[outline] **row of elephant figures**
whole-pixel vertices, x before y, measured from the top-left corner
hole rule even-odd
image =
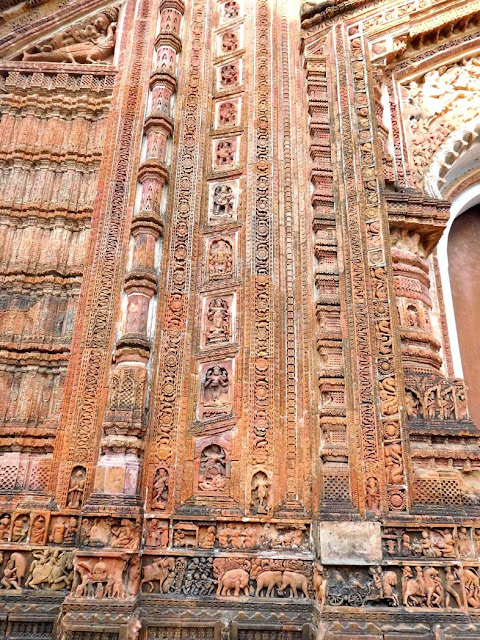
[[[458,609],[480,609],[480,580],[478,568],[464,567],[458,562],[444,566],[418,565],[407,566],[371,567],[363,569],[325,568],[320,563],[297,560],[250,559],[229,557],[195,559],[177,558],[171,556],[155,559],[143,567],[142,584],[144,592],[223,597],[294,598],[315,599],[319,605],[362,607],[367,606],[412,607]]]

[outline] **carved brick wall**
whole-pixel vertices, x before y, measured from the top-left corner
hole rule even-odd
[[[0,464],[0,636],[28,640],[253,640],[473,638],[480,627],[480,479],[479,431],[469,418],[465,384],[453,378],[434,251],[450,213],[441,182],[453,193],[472,183],[474,173],[449,184],[456,160],[475,146],[476,125],[458,132],[467,117],[476,118],[479,4],[402,0],[292,3],[286,0],[126,0],[121,4],[10,0],[0,7]]]

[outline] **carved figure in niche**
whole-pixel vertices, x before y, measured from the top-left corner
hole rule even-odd
[[[377,479],[372,476],[366,480],[366,485],[365,498],[367,506],[369,510],[376,514],[380,513],[380,494],[379,487]]]
[[[49,538],[49,542],[56,544],[63,544],[64,540],[65,533],[67,528],[67,522],[62,518],[56,518],[53,523],[50,530]]]
[[[212,216],[224,218],[232,218],[234,214],[234,195],[232,187],[224,184],[220,184],[215,187],[213,197]]]
[[[46,550],[33,552],[34,559],[30,567],[29,575],[24,586],[35,590],[46,588],[55,591],[69,589],[73,580],[73,557],[71,552],[63,552],[57,549],[53,550],[47,548]]]
[[[175,558],[171,557],[167,557],[163,558],[159,558],[144,566],[143,569],[143,577],[141,581],[141,585],[146,584],[149,592],[152,593],[154,589],[154,583],[158,581],[160,593],[168,593],[169,590],[172,583],[169,578],[174,576],[175,562]]]
[[[316,561],[314,568],[313,583],[316,601],[323,607],[325,603],[326,594],[327,588],[327,581],[324,575],[323,567]]]
[[[225,32],[221,37],[221,48],[224,53],[232,52],[238,49],[240,44],[238,34],[235,32]]]
[[[155,473],[152,490],[152,506],[155,508],[165,509],[167,504],[169,492],[169,475],[168,470],[161,466]]]
[[[21,554],[15,551],[10,557],[4,570],[4,574],[0,583],[6,589],[21,589],[21,583],[26,572],[27,562],[25,557]]]
[[[74,545],[77,531],[78,527],[77,526],[77,521],[75,517],[70,517],[68,525],[65,533],[64,540],[64,544],[69,545]]]
[[[444,587],[445,591],[445,606],[448,610],[450,607],[450,598],[452,597],[457,604],[459,608],[462,608],[462,603],[461,598],[459,593],[456,589],[456,584],[460,590],[461,588],[461,580],[459,570],[457,567],[453,566],[454,567],[447,566],[445,569],[445,583]]]
[[[148,521],[147,530],[146,545],[150,547],[164,547],[168,546],[168,539],[169,535],[168,528],[168,523],[160,520],[153,519]]]
[[[45,538],[46,530],[46,520],[44,516],[40,515],[34,519],[31,529],[30,534],[30,542],[33,544],[43,544]]]
[[[225,450],[217,444],[213,444],[206,447],[202,450],[200,461],[199,477],[198,488],[203,491],[210,491],[225,490],[227,482],[227,466]]]
[[[10,531],[11,517],[9,514],[3,513],[0,518],[0,541],[4,541],[8,540],[9,532]]]
[[[224,126],[231,125],[235,125],[237,121],[237,103],[230,101],[220,103],[218,112],[219,118],[219,124]]]
[[[140,539],[139,529],[136,527],[135,523],[127,519],[122,519],[119,526],[115,527],[112,527],[112,532],[113,536],[111,544],[112,548],[137,549]]]
[[[415,394],[408,390],[407,389],[405,393],[406,407],[408,417],[417,417],[419,414],[419,410],[420,404],[419,400]]]
[[[232,275],[233,269],[233,252],[231,242],[221,238],[220,239],[213,241],[210,247],[208,258],[208,268],[209,276],[213,278],[218,278]]]
[[[205,530],[200,532],[199,541],[199,548],[206,549],[210,549],[214,547],[215,541],[215,526],[210,526]]]
[[[472,557],[472,550],[471,543],[466,527],[461,527],[458,531],[457,537],[455,543],[456,548],[460,557]]]
[[[235,163],[235,159],[236,143],[230,140],[221,140],[216,143],[215,150],[215,167],[221,167],[230,166]]]
[[[75,467],[72,471],[69,487],[67,494],[67,507],[77,509],[82,506],[85,488],[86,472],[83,467]]]
[[[14,522],[13,525],[11,538],[12,542],[25,542],[26,540],[29,527],[29,517],[25,514],[17,517]]]
[[[408,326],[413,327],[421,327],[419,313],[417,307],[413,305],[408,305],[407,308],[407,318]]]
[[[224,4],[224,15],[225,19],[233,19],[239,16],[240,10],[239,3],[235,0],[230,0]]]
[[[198,526],[185,523],[176,526],[173,533],[173,545],[177,547],[196,548],[198,544]]]
[[[270,483],[266,474],[262,471],[257,471],[252,478],[251,507],[252,513],[257,514],[268,514],[269,495]]]
[[[227,87],[232,86],[238,84],[239,80],[239,66],[237,62],[229,63],[221,67],[220,72],[220,81],[222,87]]]
[[[94,23],[90,27],[90,35],[83,40],[55,48],[48,51],[29,52],[27,51],[23,53],[23,60],[75,63],[88,63],[92,64],[103,61],[110,57],[113,53],[115,45],[116,31],[116,22],[110,22],[107,27],[106,32],[100,31]]]
[[[230,383],[227,369],[218,365],[214,365],[207,370],[203,384],[203,406],[210,409],[208,413],[208,417],[216,417],[230,413],[231,409],[231,403],[229,399]],[[212,412],[211,409],[215,409],[218,411]]]
[[[206,344],[209,345],[227,342],[230,340],[230,311],[228,301],[219,297],[210,301],[206,317],[207,317],[208,324],[206,332]]]
[[[401,484],[403,481],[403,467],[402,448],[400,443],[393,443],[391,444],[385,445],[384,451],[385,455],[385,463],[386,467],[387,483],[392,484]]]

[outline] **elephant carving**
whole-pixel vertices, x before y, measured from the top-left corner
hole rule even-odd
[[[266,588],[266,597],[270,597],[272,592],[275,587],[281,588],[283,580],[283,576],[282,571],[264,571],[258,575],[257,580],[257,586],[255,595],[256,597],[260,596],[262,589]]]
[[[306,599],[309,597],[308,590],[308,582],[307,577],[303,574],[295,572],[287,571],[283,571],[283,577],[280,588],[280,592],[285,592],[290,588],[290,597],[298,598],[298,591],[302,591]],[[268,590],[267,593],[268,596]]]
[[[235,597],[239,596],[242,590],[245,596],[249,595],[248,587],[249,579],[249,574],[242,568],[227,570],[218,583],[217,596],[227,596],[231,595],[231,590],[234,590],[233,594]]]

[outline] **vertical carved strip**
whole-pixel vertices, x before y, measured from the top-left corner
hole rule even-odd
[[[358,353],[358,370],[360,390],[360,416],[363,438],[363,461],[365,472],[365,498],[367,510],[378,511],[381,504],[390,511],[404,511],[407,507],[405,461],[400,411],[403,386],[400,381],[400,355],[398,339],[393,333],[393,311],[395,302],[392,280],[392,272],[385,204],[380,193],[381,168],[378,164],[379,150],[376,146],[378,138],[375,115],[374,98],[369,88],[373,86],[363,37],[355,30],[347,43],[350,69],[340,70],[345,83],[340,79],[340,86],[352,87],[351,96],[345,96],[352,106],[353,120],[358,137],[359,154],[356,167],[352,164],[347,171],[355,170],[363,196],[362,209],[358,209],[358,195],[352,192],[354,174],[350,174],[350,193],[347,197],[347,210],[351,235],[353,295]],[[337,29],[340,44],[343,38],[343,30]],[[343,117],[346,125],[348,119],[345,111]],[[371,342],[372,330],[375,338]]]
[[[176,443],[183,389],[188,382],[188,375],[184,380],[183,371],[188,359],[186,351],[186,324],[189,305],[189,293],[192,264],[194,228],[198,220],[202,185],[197,176],[201,175],[203,157],[201,153],[201,121],[205,98],[203,89],[207,80],[204,73],[207,50],[206,16],[210,11],[210,3],[198,0],[190,8],[190,52],[184,66],[187,70],[183,104],[179,111],[182,115],[179,130],[176,165],[174,173],[173,200],[170,205],[171,214],[170,227],[167,233],[168,245],[165,251],[165,259],[168,263],[164,293],[165,305],[159,309],[160,329],[156,351],[158,355],[154,400],[149,438],[151,451],[148,466],[148,503],[152,509],[165,509],[172,506]]]
[[[329,84],[333,83],[327,67],[330,58],[327,52],[331,44],[330,37],[314,55],[306,55],[307,85],[309,104],[310,154],[312,161],[311,180],[313,187],[311,200],[313,216],[312,224],[315,264],[316,345],[318,354],[319,420],[320,431],[318,447],[321,457],[321,504],[323,510],[348,509],[351,493],[356,497],[356,479],[349,468],[349,448],[355,450],[353,439],[347,432],[346,395],[343,337],[341,317],[346,311],[342,305],[344,282],[340,274],[341,257],[338,245],[340,222],[334,206],[333,137],[330,132],[335,123],[335,115],[329,105]]]
[[[248,178],[254,190],[248,207],[253,211],[250,230],[252,246],[251,251],[253,279],[251,290],[250,309],[254,309],[252,315],[250,351],[250,442],[252,466],[252,475],[263,471],[269,478],[273,452],[272,448],[274,369],[274,313],[272,293],[273,219],[272,182],[273,178],[272,159],[271,68],[271,53],[270,46],[272,18],[270,4],[265,0],[252,3],[255,8],[256,58],[254,85],[254,108],[253,119],[256,125],[250,157],[254,166]]]
[[[103,396],[104,378],[110,355],[113,336],[113,322],[120,291],[119,282],[125,251],[125,229],[131,208],[132,192],[130,188],[132,175],[138,163],[138,138],[141,133],[142,106],[146,95],[146,77],[149,70],[148,49],[153,3],[149,0],[142,0],[135,21],[133,40],[134,47],[124,67],[125,71],[119,79],[114,96],[122,105],[119,118],[115,124],[119,135],[112,137],[101,168],[103,178],[96,205],[99,218],[98,234],[94,245],[90,278],[84,284],[78,316],[85,319],[78,323],[72,349],[71,374],[67,389],[64,411],[64,437],[58,438],[56,455],[63,457],[60,472],[64,476],[59,483],[54,477],[52,487],[56,485],[58,501],[65,505],[71,469],[80,464],[87,469],[87,483],[91,476],[93,462],[97,451],[99,407]],[[133,4],[127,7],[125,29],[132,28]],[[110,131],[118,116],[113,111]]]

